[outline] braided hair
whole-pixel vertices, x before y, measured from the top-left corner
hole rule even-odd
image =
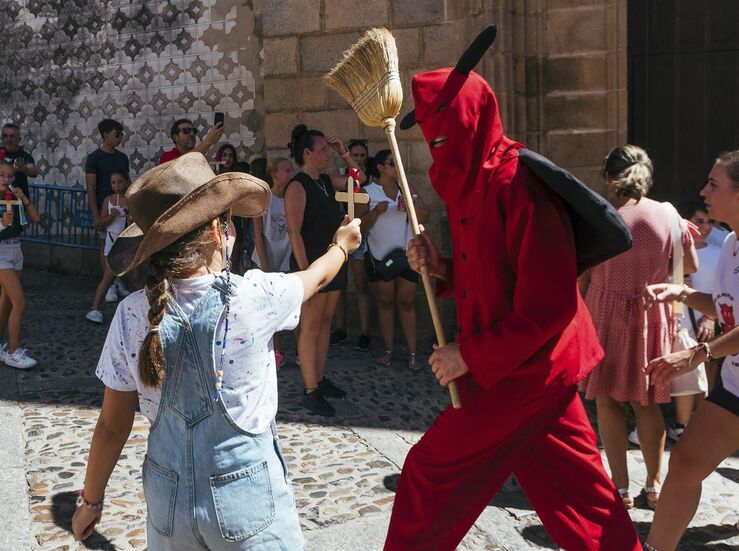
[[[164,378],[166,361],[159,334],[159,327],[165,313],[169,301],[172,297],[172,279],[186,278],[208,262],[208,255],[213,249],[214,243],[209,234],[211,224],[207,223],[184,235],[167,247],[153,254],[150,258],[145,286],[149,307],[148,317],[149,330],[141,346],[138,365],[140,380],[145,387],[160,387]],[[219,227],[228,222],[228,216],[224,214],[219,217]]]

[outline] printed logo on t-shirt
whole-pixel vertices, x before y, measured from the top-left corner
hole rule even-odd
[[[736,324],[733,307],[734,297],[728,293],[721,293],[716,298],[716,304],[720,314],[723,323],[725,327],[724,330],[727,332],[734,328]],[[727,301],[723,301],[722,299],[727,299]]]

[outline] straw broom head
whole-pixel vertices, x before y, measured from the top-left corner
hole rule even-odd
[[[326,85],[336,91],[348,101],[363,123],[368,126],[385,126],[389,123],[388,119],[394,119],[400,112],[403,96],[398,67],[398,56],[394,37],[386,28],[373,28],[368,30],[360,40],[344,53],[344,57],[324,78]]]

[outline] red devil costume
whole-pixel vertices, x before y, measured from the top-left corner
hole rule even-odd
[[[454,256],[448,260],[448,278],[437,287],[438,293],[455,295],[458,320],[456,342],[470,373],[458,379],[463,408],[445,410],[407,456],[400,479],[385,548],[389,550],[454,550],[509,475],[514,473],[555,543],[568,551],[603,550],[625,551],[642,549],[619,494],[604,471],[595,436],[575,386],[602,358],[603,352],[577,286],[578,267],[572,226],[564,202],[519,161],[519,145],[504,136],[495,95],[483,78],[469,70],[446,69],[416,75],[412,81],[416,118],[432,153],[431,182],[447,206]]]

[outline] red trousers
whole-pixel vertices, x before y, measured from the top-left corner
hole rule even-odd
[[[409,451],[400,477],[385,547],[389,551],[454,550],[511,473],[515,475],[553,540],[566,551],[616,550],[620,551],[643,550],[617,490],[603,469],[594,432],[575,388],[555,392],[502,384],[490,391],[480,391],[473,399],[467,398],[459,411],[449,408],[441,414],[419,442]]]

